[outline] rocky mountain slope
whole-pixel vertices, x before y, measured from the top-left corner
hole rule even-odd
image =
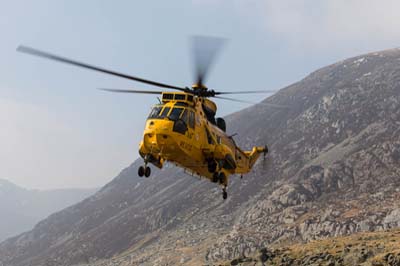
[[[236,140],[241,147],[249,148],[253,145],[269,144],[270,153],[265,160],[260,160],[252,172],[243,178],[233,177],[230,182],[228,200],[222,201],[219,187],[204,180],[198,180],[171,166],[147,179],[139,179],[136,173],[139,162],[134,163],[92,197],[53,215],[36,225],[34,229],[0,244],[0,261],[5,265],[106,265],[111,262],[115,265],[212,265],[216,262],[246,256],[271,244],[282,244],[350,234],[360,231],[384,230],[400,225],[400,49],[393,49],[352,58],[315,71],[304,79],[279,91],[264,102],[291,106],[287,110],[260,104],[231,115],[226,119],[229,133],[238,133]]]
[[[265,265],[300,266],[330,266],[354,265],[375,266],[393,266],[400,265],[400,230],[396,230],[373,232],[363,232],[344,237],[327,238],[323,240],[315,240],[305,244],[298,244],[286,246],[273,245],[270,247],[260,249],[257,253],[249,257],[236,258],[230,261],[218,263],[222,266],[234,265],[241,266],[261,266]]]
[[[31,230],[36,223],[45,218],[52,213],[61,210],[66,207],[74,204],[95,193],[96,189],[69,189],[47,190],[29,190],[18,186],[4,179],[0,179],[0,241],[2,241],[9,237],[19,234],[25,231]]]

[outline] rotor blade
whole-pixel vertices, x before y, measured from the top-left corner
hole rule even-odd
[[[112,75],[144,83],[160,87],[178,90],[185,91],[185,88],[166,84],[148,80],[133,76],[120,73],[102,68],[84,63],[73,60],[56,55],[52,54],[42,51],[29,47],[23,46],[18,46],[17,51],[49,59],[68,64],[77,66]]]
[[[191,38],[192,54],[193,59],[195,66],[195,78],[196,84],[201,86],[205,81],[208,72],[226,40],[222,38],[202,36],[194,36]]]
[[[147,94],[162,94],[162,91],[149,91],[137,90],[119,89],[101,88],[97,88],[100,90],[112,92],[123,93],[130,93]]]
[[[278,91],[272,90],[257,90],[255,91],[240,91],[224,92],[215,92],[215,95],[230,94],[247,94],[264,93],[274,93]]]
[[[218,96],[214,96],[214,98],[222,99],[227,100],[238,102],[252,104],[257,105],[261,105],[270,106],[275,108],[279,108],[288,109],[288,106],[281,105],[275,104],[266,103],[262,102],[258,103],[242,100],[231,98]]]

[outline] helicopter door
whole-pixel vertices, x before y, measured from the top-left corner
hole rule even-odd
[[[195,121],[195,114],[193,110],[189,109],[185,109],[184,113],[182,115],[181,119],[186,122],[187,127],[188,125],[187,137],[190,139],[192,139],[194,135]]]
[[[211,145],[215,144],[214,143],[213,139],[210,132],[207,128],[206,126],[205,128],[206,134],[208,143]]]
[[[195,115],[194,111],[191,110],[189,114],[188,125],[189,123],[190,128],[192,128],[192,130],[195,126]],[[184,110],[186,111],[187,114],[188,112],[188,110]]]

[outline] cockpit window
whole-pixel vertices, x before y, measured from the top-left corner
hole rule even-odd
[[[168,117],[167,116],[170,110],[170,107],[165,107],[161,113],[159,117],[162,118]]]
[[[187,125],[188,123],[188,112],[190,112],[186,109],[185,109],[182,114],[181,116],[181,120],[185,122]]]
[[[155,107],[151,110],[150,116],[149,114],[148,118],[150,119],[153,118],[157,118],[159,115],[162,108],[162,106],[157,106]]]
[[[175,95],[175,100],[185,100],[186,95],[176,94]]]
[[[182,108],[173,108],[169,116],[169,119],[174,121],[178,120],[181,114],[184,109]]]

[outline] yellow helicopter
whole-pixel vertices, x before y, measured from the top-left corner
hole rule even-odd
[[[227,198],[228,177],[233,174],[244,174],[250,172],[253,166],[261,154],[268,154],[267,146],[254,147],[249,151],[244,151],[237,146],[231,136],[227,135],[225,122],[223,118],[215,118],[217,106],[210,98],[214,98],[242,102],[246,101],[224,97],[219,95],[241,93],[270,93],[274,91],[265,90],[259,91],[219,92],[209,89],[203,84],[207,71],[222,43],[221,39],[205,37],[196,37],[193,47],[196,63],[196,84],[191,87],[179,87],[131,76],[62,57],[25,46],[18,46],[17,51],[30,54],[128,79],[175,91],[159,91],[112,89],[101,89],[107,91],[125,93],[155,94],[161,95],[160,103],[153,107],[147,119],[142,141],[139,146],[139,154],[144,160],[144,165],[139,167],[138,172],[139,177],[149,177],[151,173],[149,163],[161,169],[166,161],[170,161],[194,174],[201,176],[221,185],[223,199]]]

